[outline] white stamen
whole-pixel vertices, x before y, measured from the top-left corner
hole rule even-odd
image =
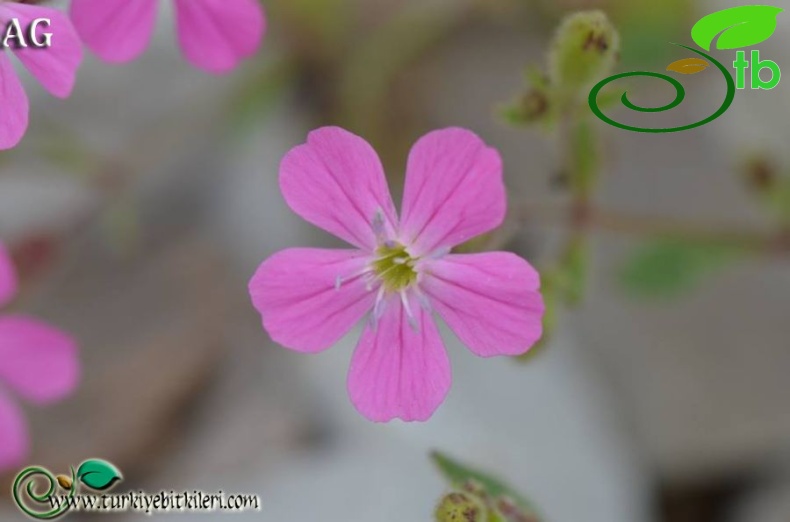
[[[444,246],[445,247],[440,247],[435,250],[424,257],[428,259],[437,259],[441,258],[450,253],[451,249],[450,247]]]
[[[374,270],[372,267],[368,266],[368,267],[353,273],[347,276],[343,276],[337,275],[335,281],[335,289],[336,291],[340,289],[344,283],[349,282],[355,279],[360,277],[367,278],[375,278],[372,274]]]
[[[384,303],[385,289],[383,285],[379,287],[379,288],[371,317],[373,329],[375,330],[377,326],[379,320],[382,316],[384,312]]]
[[[382,209],[378,208],[372,222],[372,227],[377,240],[377,243],[382,244],[386,242],[386,223],[384,214]]]
[[[415,285],[413,290],[417,298],[422,309],[428,313],[432,313],[433,311],[432,307],[428,298],[422,291],[418,285]]]
[[[411,327],[415,332],[419,332],[419,325],[411,309],[408,297],[405,291],[401,291],[400,294],[404,309],[407,315],[408,321]]]

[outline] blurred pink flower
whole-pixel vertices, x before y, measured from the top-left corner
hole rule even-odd
[[[266,21],[263,9],[258,0],[175,0],[178,38],[183,53],[188,61],[197,67],[212,73],[225,73],[237,66],[242,60],[253,55],[259,47],[266,29]],[[128,62],[140,56],[150,41],[154,29],[159,0],[73,0],[71,6],[72,19],[85,44],[103,60],[114,63]]]
[[[75,389],[80,374],[75,341],[68,335],[35,319],[20,315],[0,315],[0,470],[6,470],[22,464],[28,453],[29,441],[27,426],[24,416],[10,395],[10,391],[37,405],[45,405],[63,399]],[[6,305],[17,292],[17,279],[10,257],[0,242],[0,306]]]
[[[38,41],[45,41],[45,33],[52,33],[51,46],[42,48],[36,47],[27,42],[28,47],[16,46],[17,41],[9,40],[9,48],[25,67],[50,94],[59,98],[67,98],[72,92],[76,79],[76,74],[82,59],[82,45],[68,17],[56,9],[13,2],[0,2],[0,23],[4,29],[12,19],[18,19],[21,27],[26,34],[34,19],[50,19],[51,25],[38,25],[35,32]],[[0,121],[0,150],[12,149],[20,142],[28,127],[29,109],[28,99],[11,61],[4,49],[0,49]]]
[[[372,421],[385,422],[397,417],[407,421],[426,421],[446,398],[451,382],[450,364],[433,316],[434,310],[476,356],[522,355],[541,337],[544,306],[539,290],[539,275],[523,258],[504,252],[463,255],[449,254],[451,248],[501,225],[506,213],[506,199],[500,155],[470,131],[454,128],[432,132],[418,141],[410,153],[400,220],[388,189],[381,162],[372,147],[361,138],[339,128],[322,128],[311,133],[307,142],[288,152],[280,167],[280,186],[287,203],[299,216],[357,247],[349,250],[289,249],[275,254],[261,265],[248,285],[255,308],[262,314],[263,326],[275,341],[298,352],[317,353],[332,346],[366,315],[370,316],[352,359],[347,388],[357,410]]]

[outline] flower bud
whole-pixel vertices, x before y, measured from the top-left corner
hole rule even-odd
[[[435,518],[437,522],[487,522],[488,518],[487,510],[483,504],[471,494],[459,492],[454,492],[445,496],[440,502],[435,512]]]
[[[569,16],[562,22],[555,36],[549,56],[549,70],[552,84],[568,91],[575,92],[589,85],[609,73],[615,64],[619,54],[620,40],[618,32],[603,12],[597,10],[576,13]]]

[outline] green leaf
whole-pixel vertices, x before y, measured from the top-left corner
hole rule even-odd
[[[762,5],[748,5],[723,10],[708,15],[699,20],[692,29],[691,35],[696,44],[709,52],[714,39],[721,34],[716,44],[717,49],[734,49],[756,45],[770,38],[777,28],[777,17],[784,9],[777,7]]]
[[[98,459],[86,460],[81,464],[77,472],[77,478],[84,484],[94,490],[99,491],[103,491],[112,487],[115,483],[123,478],[121,472],[112,464],[106,461]]]
[[[531,89],[516,100],[502,107],[500,111],[500,115],[506,124],[516,127],[527,126],[538,123],[549,125],[553,124],[555,113],[552,109],[549,93],[535,89]]]
[[[519,493],[504,482],[484,472],[473,469],[456,461],[444,454],[435,451],[431,454],[431,458],[441,473],[453,487],[461,489],[467,486],[470,482],[475,483],[481,487],[486,495],[494,499],[505,497],[512,501],[523,512],[532,514],[536,513],[532,503]]]
[[[517,127],[531,126],[537,124],[545,131],[549,131],[555,126],[558,115],[556,99],[553,99],[552,91],[548,77],[539,67],[531,66],[525,70],[525,78],[527,86],[522,94],[512,101],[499,108],[498,112],[500,117],[509,125]]]
[[[695,286],[709,273],[726,265],[739,251],[736,247],[720,244],[700,244],[671,239],[663,239],[651,243],[637,250],[631,259],[621,268],[620,281],[631,294],[641,297],[673,297]]]

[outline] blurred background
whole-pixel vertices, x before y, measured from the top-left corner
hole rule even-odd
[[[555,133],[538,125],[508,123],[502,108],[530,97],[523,71],[532,64],[544,68],[553,33],[565,12],[601,7],[621,32],[621,58],[616,70],[660,70],[683,55],[667,42],[691,43],[689,29],[699,17],[738,2],[680,0],[264,0],[271,28],[259,55],[227,77],[208,76],[183,62],[174,43],[172,12],[164,9],[155,43],[142,59],[119,68],[88,57],[73,96],[64,102],[49,98],[31,82],[31,128],[19,148],[0,154],[0,238],[10,246],[23,278],[23,297],[14,305],[72,332],[80,341],[85,380],[71,400],[45,409],[29,409],[35,446],[29,461],[62,471],[92,456],[113,461],[124,473],[123,489],[235,491],[261,495],[261,513],[209,517],[220,520],[365,521],[427,520],[446,487],[427,456],[435,448],[505,477],[536,503],[547,521],[626,522],[787,522],[790,518],[790,218],[790,153],[787,145],[790,88],[782,84],[772,91],[740,91],[731,110],[713,124],[679,134],[655,135],[624,132],[594,121],[589,128],[595,177],[580,192],[567,168],[567,152]],[[477,246],[514,249],[542,270],[551,317],[546,340],[524,360],[477,360],[446,330],[455,382],[446,402],[429,423],[375,425],[358,416],[346,397],[345,374],[358,331],[324,354],[304,357],[272,344],[247,298],[246,283],[261,260],[284,247],[334,244],[287,209],[277,187],[278,161],[312,129],[325,124],[341,125],[369,140],[383,157],[397,198],[409,146],[428,130],[457,124],[472,129],[503,154],[511,204],[507,225]],[[723,97],[722,81],[711,72],[688,79],[686,103],[659,121],[682,125],[711,113]],[[790,41],[790,16],[780,15],[778,32],[759,50],[782,66]],[[635,100],[659,106],[673,96],[666,85],[639,80],[632,84]],[[23,520],[7,499],[1,499],[1,520]],[[730,51],[718,53],[727,66]]]

